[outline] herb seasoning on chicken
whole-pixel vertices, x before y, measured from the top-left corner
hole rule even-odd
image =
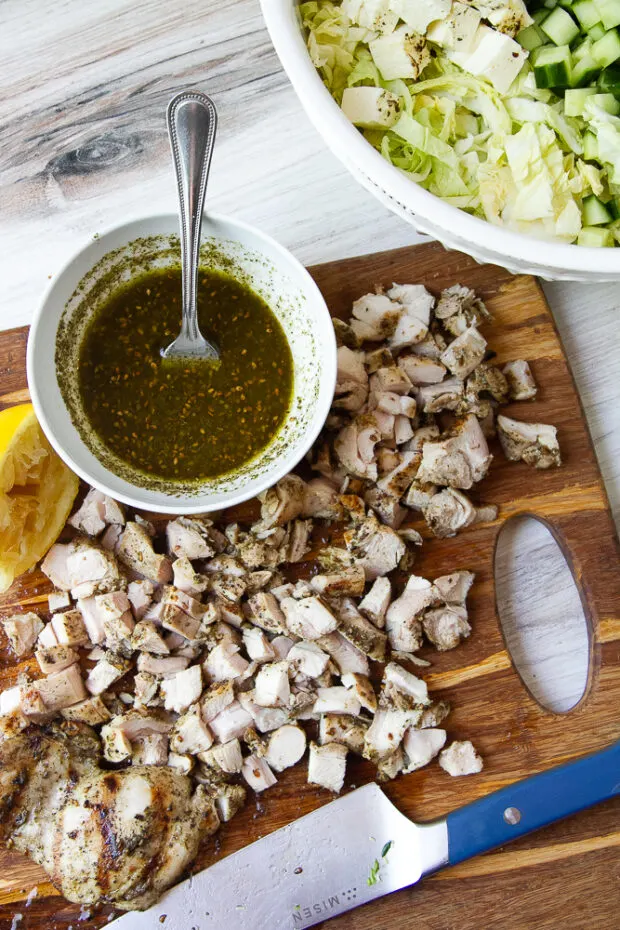
[[[115,456],[130,467],[153,477],[181,481],[220,476],[248,462],[271,441],[285,420],[292,393],[293,357],[281,326],[265,302],[254,292],[228,275],[209,269],[200,271],[198,295],[199,320],[202,331],[219,346],[221,357],[219,368],[203,362],[163,362],[159,351],[179,332],[181,283],[180,268],[151,271],[114,292],[89,325],[80,352],[80,390],[84,409],[93,430]]]

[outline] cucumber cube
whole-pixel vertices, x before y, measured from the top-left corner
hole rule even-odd
[[[599,17],[605,29],[608,30],[620,25],[620,0],[594,0],[596,7],[599,12]]]
[[[598,144],[596,135],[589,131],[584,134],[583,141],[583,156],[586,161],[596,161],[599,157]]]
[[[600,22],[600,14],[593,0],[578,0],[573,5],[572,10],[574,14],[584,30],[588,30],[596,24]]]
[[[516,38],[517,42],[526,50],[530,52],[546,43],[547,38],[538,27],[535,23],[520,31]]]
[[[570,14],[563,8],[557,6],[550,14],[540,25],[541,30],[558,46],[568,45],[579,35],[580,29]]]
[[[608,32],[600,39],[594,42],[592,49],[592,57],[601,69],[610,65],[620,57],[620,36],[616,30],[613,29]]]
[[[612,115],[618,115],[620,112],[620,102],[610,93],[603,93],[599,94],[595,94],[592,98],[595,103],[608,113]]]
[[[600,70],[600,67],[590,54],[586,54],[581,58],[573,62],[571,82],[571,87],[583,87],[588,85],[595,81]]]
[[[605,205],[599,199],[596,195],[592,194],[584,198],[582,205],[582,212],[584,225],[589,227],[605,225],[612,221],[612,217]]]
[[[567,89],[564,98],[564,112],[567,117],[580,117],[583,113],[584,103],[587,96],[596,96],[596,88],[580,88],[578,89]]]
[[[599,75],[597,82],[597,86],[600,91],[604,93],[611,93],[616,96],[620,96],[620,65],[616,64],[603,70]]]
[[[567,45],[557,47],[545,46],[535,50],[531,56],[537,88],[569,87],[571,83],[571,56],[569,47]]]
[[[581,246],[592,247],[614,247],[614,239],[610,230],[599,227],[592,227],[584,226],[580,232],[576,243]]]
[[[602,23],[598,23],[591,27],[588,31],[588,36],[593,40],[591,41],[596,41],[601,38],[607,33]]]

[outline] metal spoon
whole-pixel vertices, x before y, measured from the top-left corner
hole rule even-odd
[[[200,332],[197,316],[197,284],[202,214],[217,125],[217,113],[211,98],[201,93],[192,91],[180,93],[171,100],[167,109],[167,124],[177,181],[180,215],[182,278],[182,325],[180,334],[161,354],[166,359],[180,358],[215,361],[219,360],[219,352]]]

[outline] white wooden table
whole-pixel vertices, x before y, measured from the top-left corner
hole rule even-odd
[[[99,0],[94,4],[77,0],[0,0],[0,328],[27,324],[49,279],[80,244],[120,219],[175,208],[175,193],[164,123],[165,104],[177,90],[194,86],[211,94],[219,110],[220,125],[207,208],[231,214],[263,228],[308,263],[410,244],[419,239],[412,229],[378,203],[347,174],[310,125],[277,60],[263,25],[257,0]],[[547,700],[558,709],[570,707],[581,692],[585,671],[585,639],[578,601],[567,570],[544,529],[517,527],[501,563],[501,589],[515,589],[519,571],[528,571],[528,584],[513,606],[511,643],[534,687],[538,681]],[[620,518],[620,291],[612,285],[561,284],[545,284],[580,390],[616,519]]]

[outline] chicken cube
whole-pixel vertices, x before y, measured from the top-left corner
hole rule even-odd
[[[241,772],[243,760],[240,743],[238,738],[234,738],[228,742],[216,745],[207,751],[199,754],[199,758],[205,763],[210,766],[218,769],[227,774],[236,774]]]
[[[54,591],[48,595],[48,608],[50,612],[60,611],[71,606],[71,600],[70,596],[67,592],[59,591]]]
[[[150,621],[142,620],[135,625],[131,638],[132,648],[145,652],[153,653],[157,655],[167,655],[170,651],[169,647],[161,635],[156,625]]]
[[[327,713],[320,716],[319,731],[319,740],[322,746],[332,742],[341,743],[354,753],[361,755],[364,747],[365,734],[369,724],[361,718],[354,718],[349,715]]]
[[[451,745],[442,751],[439,756],[439,765],[452,776],[460,776],[479,773],[483,768],[483,761],[481,757],[470,741],[454,741]]]
[[[534,399],[537,393],[537,386],[527,361],[521,360],[517,360],[508,363],[503,367],[502,372],[508,383],[510,400],[515,401]]]
[[[34,685],[48,711],[57,711],[82,701],[88,696],[82,679],[79,665],[76,663],[43,679],[38,680]]]
[[[125,521],[125,516],[121,505],[98,490],[91,488],[87,494],[78,510],[69,518],[68,523],[80,531],[90,536],[97,536],[105,529],[108,524],[124,525]]]
[[[209,750],[213,744],[213,736],[209,728],[195,707],[178,719],[171,734],[170,743],[171,749],[176,753],[193,755]]]
[[[288,707],[290,702],[290,687],[287,662],[278,662],[263,665],[257,673],[255,681],[254,702],[262,707]]]
[[[209,721],[210,729],[217,740],[222,743],[227,743],[232,740],[242,738],[248,728],[252,726],[254,722],[253,717],[238,701],[234,701]]]
[[[166,532],[167,546],[170,553],[178,558],[185,558],[189,560],[210,558],[216,554],[217,549],[209,537],[209,524],[195,518],[180,517],[167,523]]]
[[[317,688],[317,699],[314,705],[314,712],[322,714],[327,713],[348,714],[355,717],[359,716],[361,709],[360,701],[355,693],[343,686],[332,686],[334,687]]]
[[[281,727],[272,732],[268,742],[265,758],[271,768],[280,773],[287,768],[296,764],[302,757],[306,748],[306,734],[301,727],[290,724]]]
[[[201,713],[204,720],[208,723],[222,711],[229,706],[235,701],[235,693],[232,679],[210,686],[203,694],[201,700]]]
[[[189,665],[189,661],[188,657],[178,656],[158,656],[147,653],[142,653],[138,656],[137,665],[138,671],[147,673],[165,678],[173,677],[177,673],[186,669]]]
[[[141,620],[151,605],[155,588],[154,583],[147,579],[139,581],[133,581],[129,583],[127,590],[127,595],[136,620]]]
[[[334,741],[323,746],[311,741],[310,746],[308,773],[308,783],[324,788],[338,794],[343,787],[346,770],[347,747]]]
[[[67,561],[69,552],[69,545],[55,543],[49,550],[41,564],[41,570],[51,581],[55,588],[65,592],[70,591],[72,585],[68,569]]]
[[[420,712],[416,710],[396,710],[379,708],[374,717],[372,722],[365,735],[364,756],[372,761],[376,761],[390,754],[400,746],[406,731],[410,726],[415,726],[420,716]]]
[[[287,660],[296,673],[300,673],[309,678],[318,678],[325,670],[329,661],[329,655],[322,650],[313,642],[302,641],[292,646],[288,653]]]
[[[129,670],[131,663],[125,658],[110,652],[108,652],[88,673],[85,684],[88,692],[92,695],[97,695],[101,694],[105,691],[116,681],[123,677]]]
[[[338,618],[338,631],[356,647],[372,659],[379,661],[384,661],[386,652],[387,636],[373,624],[360,614],[354,602],[348,598],[342,598],[333,602]]]
[[[348,672],[369,675],[369,663],[365,654],[339,632],[336,631],[317,640],[317,645],[329,655],[339,669],[341,675]]]
[[[406,758],[406,766],[402,771],[407,774],[426,765],[439,754],[446,742],[447,734],[445,730],[432,728],[424,729],[409,728],[404,736],[403,747]]]
[[[554,466],[559,467],[561,463],[561,456],[556,427],[550,425],[518,421],[501,415],[497,419],[498,436],[504,453],[507,459],[514,461],[520,460],[539,469],[546,469]]]
[[[248,599],[247,603],[248,615],[251,622],[265,630],[272,633],[283,633],[285,630],[285,617],[279,604],[273,593],[265,592],[259,592]]]
[[[439,651],[446,651],[454,648],[459,645],[462,640],[470,635],[471,627],[467,619],[467,611],[464,607],[455,605],[446,605],[446,606],[426,611],[423,620],[423,626],[424,632],[427,637]]]
[[[273,661],[276,657],[276,653],[263,630],[257,627],[250,627],[243,630],[242,634],[244,647],[251,660],[260,664],[266,662]]]
[[[22,613],[5,618],[0,621],[16,655],[20,657],[31,652],[44,625],[40,618],[32,612]]]
[[[177,713],[183,713],[188,707],[199,699],[202,692],[202,673],[199,665],[195,665],[178,672],[173,676],[162,681],[160,690],[164,698],[164,705],[166,710],[171,710]]]
[[[212,649],[203,663],[203,669],[208,680],[215,683],[237,678],[245,673],[249,666],[249,662],[239,654],[240,650],[238,646],[231,643],[224,642]]]
[[[118,558],[127,567],[155,583],[165,583],[170,581],[172,577],[172,569],[170,559],[155,552],[150,535],[138,522],[128,522],[118,547]]]
[[[361,601],[358,606],[360,613],[373,623],[377,627],[382,629],[385,625],[385,618],[391,599],[391,585],[389,579],[385,577],[378,577],[373,583],[371,587]]]
[[[56,645],[48,647],[41,647],[40,645],[34,653],[42,673],[46,675],[61,671],[78,662],[79,656],[75,650],[66,645]]]
[[[95,594],[115,591],[123,587],[126,583],[121,573],[117,562],[113,554],[97,545],[91,540],[85,537],[76,537],[68,546],[66,565],[71,588],[71,594],[74,599],[86,598]]]
[[[280,606],[286,619],[286,624],[290,632],[304,639],[314,640],[335,630],[338,625],[336,618],[322,602],[319,597],[313,596],[298,600],[292,597],[283,598]]]
[[[475,327],[470,327],[451,342],[441,355],[441,361],[450,371],[454,375],[463,381],[483,360],[486,352],[487,344],[484,338]]]
[[[377,709],[377,698],[373,687],[368,677],[357,673],[348,673],[342,676],[342,684],[355,695],[362,708],[367,709],[370,713],[374,713]]]
[[[276,784],[277,780],[266,760],[253,754],[244,759],[241,774],[248,784],[251,787],[257,792],[261,792]]]
[[[208,588],[208,578],[204,575],[197,573],[194,568],[191,562],[185,555],[176,559],[172,564],[174,586],[178,589],[194,596],[203,592]]]
[[[106,723],[112,718],[112,715],[100,696],[90,696],[75,704],[61,710],[61,714],[65,719],[80,722],[90,726],[95,726]]]
[[[466,599],[470,589],[475,579],[474,573],[467,571],[458,571],[450,574],[438,577],[433,583],[441,598],[448,604],[464,605]]]

